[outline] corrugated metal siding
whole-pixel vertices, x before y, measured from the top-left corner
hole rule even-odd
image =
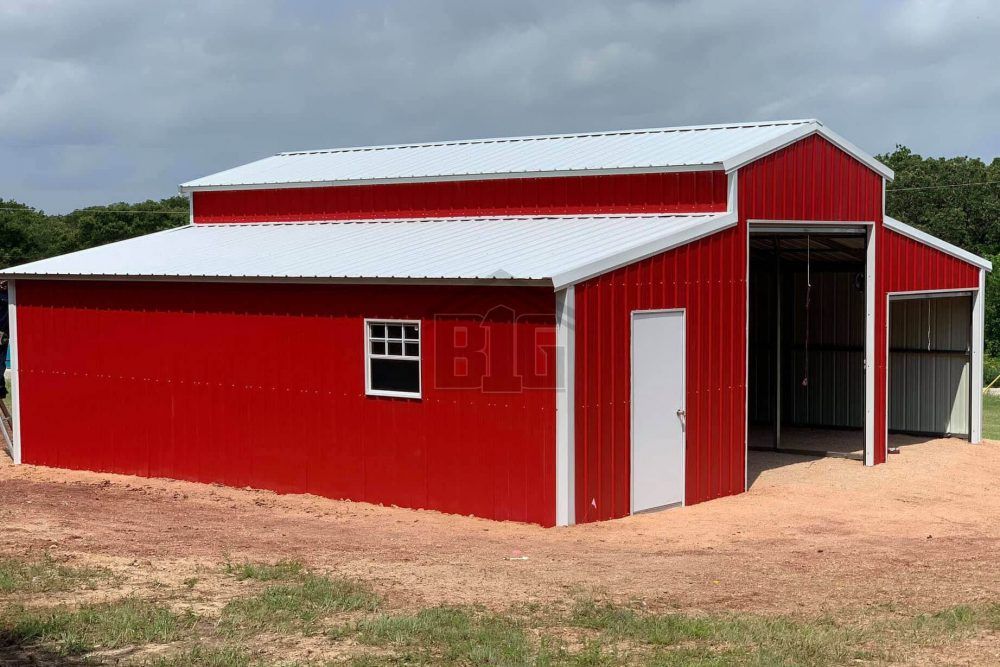
[[[585,522],[621,517],[630,513],[630,315],[635,309],[686,308],[687,344],[687,423],[686,502],[691,504],[744,491],[745,462],[744,435],[745,414],[745,380],[746,228],[742,225],[576,285],[576,521]]]
[[[797,272],[790,276],[787,302],[790,307],[782,321],[786,326],[785,341],[787,357],[784,363],[788,373],[783,401],[785,419],[796,425],[863,428],[864,424],[864,376],[865,298],[864,291],[855,288],[855,272],[813,272],[809,313],[805,309],[807,280],[804,272]],[[806,327],[809,331],[808,352],[806,342]]]
[[[782,319],[783,421],[796,424],[841,427],[862,427],[864,415],[864,293],[854,287],[855,273],[847,271],[813,271],[811,305],[808,318],[805,312],[805,274],[786,267],[783,272]],[[751,301],[749,375],[749,418],[751,422],[772,423],[774,419],[776,314],[775,273],[762,265],[751,274]],[[808,384],[803,386],[802,381],[806,376],[806,356],[805,333],[807,322],[810,330]]]
[[[709,215],[496,218],[343,222],[331,223],[232,225],[191,225],[35,262],[1,272],[18,275],[307,278],[549,279],[614,256],[628,249],[662,242],[667,248],[673,238],[720,219],[723,214]]]
[[[812,136],[740,169],[739,209],[741,219],[818,220],[875,221],[876,273],[875,349],[876,359],[875,398],[875,463],[884,463],[886,454],[886,349],[887,293],[893,291],[976,288],[978,284],[978,268],[952,256],[884,228],[881,203],[882,181],[880,176],[820,136]]]
[[[503,215],[556,215],[606,213],[672,213],[725,211],[727,176],[721,171],[595,176],[456,181],[424,183],[194,192],[193,205],[195,223],[309,221],[324,220]]]
[[[820,221],[874,221],[878,229],[882,221],[882,177],[824,138],[813,135],[744,167],[739,173],[739,207],[741,219]],[[885,323],[884,308],[880,320],[876,310],[876,330]],[[876,454],[879,450],[878,427],[876,433]],[[876,400],[879,400],[878,378],[876,380]],[[881,406],[885,406],[883,386]],[[884,436],[881,445],[884,451]]]
[[[739,210],[741,219],[823,221],[872,221],[881,219],[881,177],[822,137],[813,135],[742,168],[739,173]]]
[[[555,517],[554,437],[554,300],[551,288],[116,283],[18,280],[18,310],[23,453],[25,463],[255,487],[552,525]],[[363,316],[422,319],[424,396],[421,400],[366,397],[364,387],[363,321]],[[449,345],[465,330],[472,353],[467,376],[453,376]]]
[[[876,249],[878,269],[876,288],[876,358],[875,463],[883,463],[886,457],[887,399],[887,293],[892,292],[949,289],[978,289],[979,268],[960,259],[885,228],[879,228]]]
[[[181,188],[268,184],[353,181],[565,172],[593,170],[721,165],[725,161],[809,126],[820,129],[822,125],[813,119],[768,122],[521,137],[514,137],[389,146],[377,146],[283,153],[185,183]]]
[[[899,300],[890,302],[890,321],[889,429],[910,432],[969,435],[969,353],[971,346],[971,298],[959,297]]]
[[[772,423],[775,415],[775,342],[777,334],[777,323],[776,274],[772,263],[768,266],[754,262],[751,267],[751,274],[749,288],[750,293],[748,374],[748,420],[753,423]]]

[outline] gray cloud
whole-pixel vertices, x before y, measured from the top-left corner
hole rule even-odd
[[[925,154],[1000,155],[1000,76],[1000,4],[990,1],[949,1],[804,3],[794,0],[731,1],[515,0],[493,3],[462,0],[300,2],[175,0],[160,3],[119,0],[5,0],[0,6],[0,193],[56,212],[82,205],[171,195],[179,182],[283,150],[438,139],[815,116],[867,150],[878,153],[902,142]]]

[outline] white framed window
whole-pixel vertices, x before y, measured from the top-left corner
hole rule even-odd
[[[416,398],[421,398],[421,353],[420,322],[416,320],[385,320],[365,319],[365,359],[366,391],[368,395]]]

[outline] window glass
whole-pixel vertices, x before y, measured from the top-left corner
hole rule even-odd
[[[420,397],[420,323],[378,322],[368,322],[366,329],[368,351],[368,384],[367,391],[374,394],[387,393]]]

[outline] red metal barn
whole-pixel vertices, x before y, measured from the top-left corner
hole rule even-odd
[[[14,457],[17,462],[256,487],[551,525],[609,519],[676,504],[692,504],[746,490],[748,450],[762,449],[853,457],[869,465],[885,462],[890,432],[955,435],[980,441],[984,260],[883,215],[885,184],[893,172],[815,120],[803,120],[284,153],[182,185],[191,198],[191,223],[185,227],[9,269],[13,321]]]

